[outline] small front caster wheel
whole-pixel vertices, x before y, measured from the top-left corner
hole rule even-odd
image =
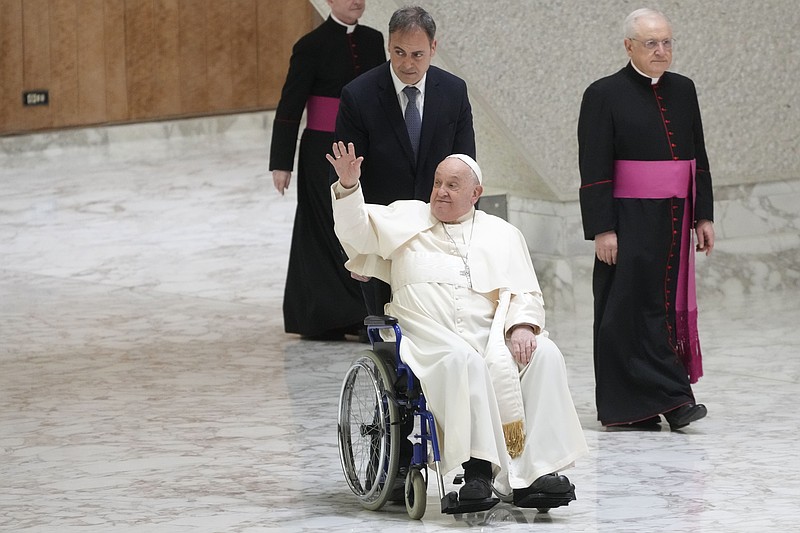
[[[410,518],[417,520],[421,519],[425,512],[427,500],[427,485],[424,477],[421,471],[416,468],[410,468],[405,483],[405,502],[408,514]]]

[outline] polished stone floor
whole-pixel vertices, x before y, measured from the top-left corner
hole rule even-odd
[[[208,127],[194,123],[84,130],[69,135],[0,139],[0,531],[167,533],[293,531],[602,531],[751,532],[800,530],[800,456],[797,446],[800,423],[800,295],[796,290],[700,299],[706,375],[695,388],[699,400],[709,405],[709,417],[679,432],[606,431],[594,419],[589,300],[575,312],[554,310],[548,317],[549,329],[566,356],[574,398],[591,452],[567,473],[576,485],[578,500],[544,515],[502,504],[489,512],[455,517],[439,514],[435,483],[429,485],[427,513],[421,521],[411,521],[402,507],[390,506],[377,513],[363,510],[346,488],[338,461],[335,422],[340,380],[362,344],[305,341],[282,333],[281,301],[295,200],[293,185],[285,198],[275,192],[266,171],[267,136],[257,117],[244,117],[245,126]]]

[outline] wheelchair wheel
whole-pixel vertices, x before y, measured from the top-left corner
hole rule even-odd
[[[410,518],[417,520],[421,519],[425,512],[427,500],[427,483],[420,469],[416,468],[411,468],[408,473],[405,483],[405,501],[407,512]]]
[[[340,396],[338,420],[338,438],[340,459],[347,483],[366,509],[379,510],[391,496],[398,470],[400,442],[399,419],[398,407],[394,401],[394,369],[381,355],[368,351],[362,353],[348,370],[345,376]]]

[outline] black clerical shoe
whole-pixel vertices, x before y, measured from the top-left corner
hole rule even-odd
[[[574,489],[574,486],[565,475],[547,474],[540,477],[526,489],[515,489],[515,497],[517,494],[522,495],[533,492],[540,493],[565,493]]]
[[[459,500],[482,500],[492,497],[491,481],[492,467],[488,461],[472,458],[467,461],[461,465],[464,467],[464,484],[459,491]]]
[[[492,491],[490,480],[483,477],[476,477],[468,481],[466,481],[459,491],[459,501],[470,500],[482,500],[492,497]]]
[[[566,476],[555,474],[548,474],[540,477],[532,484],[528,487],[524,489],[513,489],[513,502],[515,506],[528,508],[531,507],[550,509],[548,508],[563,506],[576,499],[575,494],[575,487]]]
[[[707,415],[707,408],[702,404],[697,404],[689,403],[663,414],[670,426],[671,430],[676,430],[689,425],[690,423],[701,419]]]

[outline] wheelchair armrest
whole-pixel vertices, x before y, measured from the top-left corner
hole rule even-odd
[[[398,323],[398,319],[392,316],[386,315],[368,315],[364,320],[364,326],[384,326],[388,327],[396,325]]]

